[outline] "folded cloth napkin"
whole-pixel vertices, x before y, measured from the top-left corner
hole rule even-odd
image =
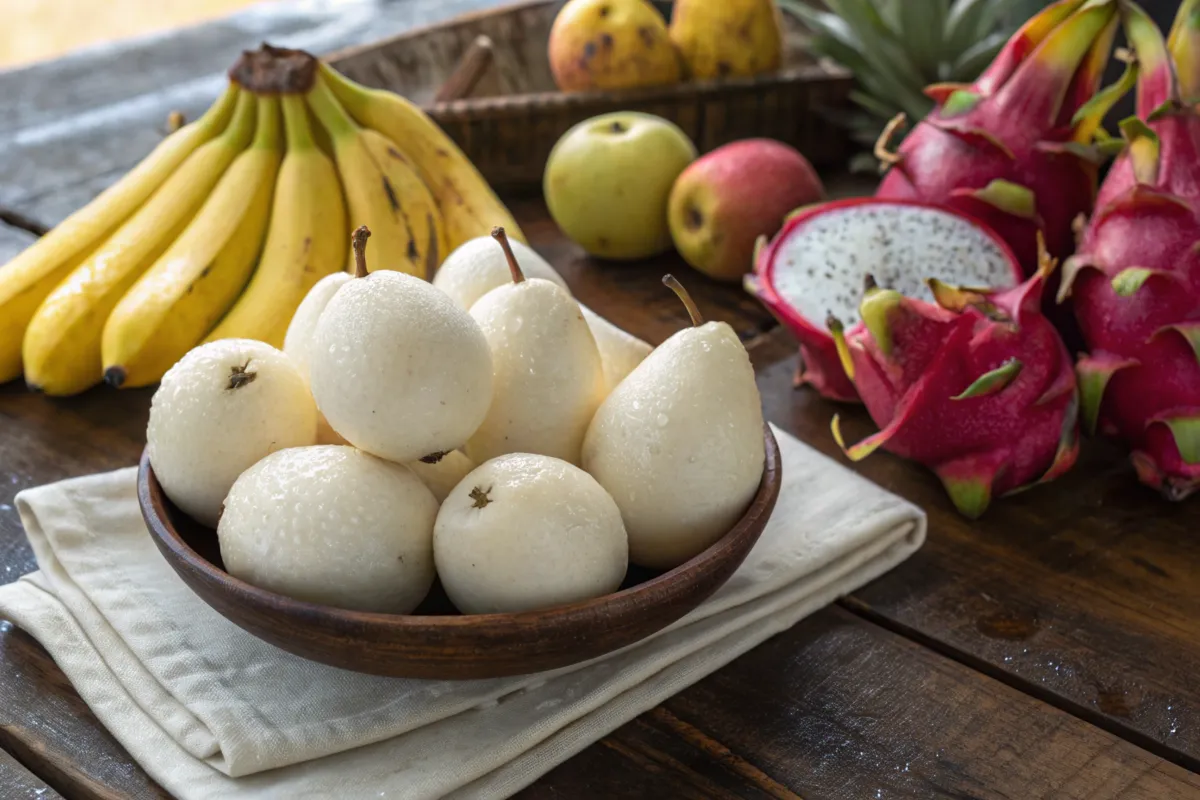
[[[924,513],[776,429],[784,465],[780,498],[761,539],[729,582],[694,612],[650,639],[586,664],[532,676],[466,682],[402,680],[361,675],[305,661],[252,637],[207,607],[181,582],[157,552],[139,515],[133,468],[47,485],[18,494],[17,506],[41,570],[0,588],[0,614],[30,633],[47,649],[100,720],[154,779],[180,799],[507,797],[594,741],[821,607],[883,573],[915,551],[925,539]]]

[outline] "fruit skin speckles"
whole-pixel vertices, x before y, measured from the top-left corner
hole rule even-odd
[[[555,458],[528,454],[510,454],[488,461],[469,473],[450,493],[438,512],[433,543],[437,572],[451,601],[463,613],[499,613],[529,611],[585,600],[617,590],[628,567],[628,543],[619,508],[596,480],[579,468]]]
[[[668,38],[665,20],[651,4],[642,0],[570,0],[560,10],[553,23],[548,44],[548,57],[556,85],[564,92],[600,89],[618,89],[673,84],[683,79],[680,61]]]
[[[674,567],[702,551],[727,531],[745,511],[761,483],[765,454],[761,402],[749,357],[733,329],[724,322],[703,322],[694,301],[678,286],[694,325],[676,332],[650,354],[606,399],[589,425],[583,448],[583,466],[613,496],[626,523],[632,563],[662,569]]]
[[[230,574],[253,585],[301,600],[355,610],[399,614],[411,613],[426,595],[434,579],[432,532],[439,505],[433,494],[411,470],[345,446],[326,445],[283,449],[263,459],[242,474],[231,489],[217,531],[223,563]]]
[[[422,279],[396,271],[359,269],[365,275],[340,284],[318,317],[307,353],[312,394],[332,428],[354,446],[385,459],[405,463],[462,446],[483,420],[492,397],[492,363],[487,341],[476,322],[444,293]],[[389,342],[389,347],[363,346],[367,341]]]
[[[281,449],[315,444],[317,433],[317,411],[301,373],[283,353],[262,342],[240,339],[225,339],[196,347],[167,372],[152,398],[147,437],[150,462],[165,493],[182,511],[208,527],[216,526],[223,500],[239,474],[270,453]]]
[[[856,198],[803,207],[787,217],[779,234],[769,242],[760,237],[753,259],[754,273],[745,277],[742,284],[794,333],[799,341],[801,358],[797,383],[810,385],[824,397],[843,402],[857,402],[858,394],[844,371],[825,319],[831,313],[847,325],[847,336],[857,330],[858,305],[867,264],[873,264],[879,284],[913,296],[927,293],[923,280],[931,276],[953,284],[1007,288],[1021,281],[1021,268],[1005,242],[977,222],[947,209],[911,201]]]

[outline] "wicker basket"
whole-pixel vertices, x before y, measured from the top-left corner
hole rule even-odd
[[[804,33],[798,20],[785,14],[787,47],[784,67],[778,72],[752,78],[694,82],[643,90],[563,93],[556,90],[546,54],[551,23],[562,4],[559,0],[535,0],[478,13],[329,56],[328,61],[349,77],[366,85],[390,89],[422,105],[463,149],[495,188],[513,190],[539,186],[547,157],[556,140],[575,123],[601,113],[619,110],[645,111],[674,121],[690,136],[702,153],[733,140],[755,136],[770,137],[793,144],[817,166],[839,163],[848,153],[849,139],[821,112],[845,106],[851,85],[849,72],[812,58],[803,49]],[[491,38],[491,60],[466,97],[448,102],[435,102],[436,96],[480,35]]]

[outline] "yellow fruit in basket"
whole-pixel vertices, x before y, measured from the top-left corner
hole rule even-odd
[[[226,126],[233,111],[238,92],[231,84],[220,99],[198,120],[165,139],[140,163],[87,205],[75,212],[0,269],[0,383],[17,378],[22,372],[22,341],[26,328],[42,301],[86,256],[122,223],[201,145],[210,140]]]
[[[556,84],[564,92],[597,89],[618,89],[672,84],[680,81],[682,73],[679,57],[669,38],[666,24],[661,15],[647,0],[569,0],[556,17],[549,38],[549,61]]]
[[[750,76],[777,70],[781,64],[783,51],[782,18],[774,0],[677,0],[673,8],[670,35],[684,61],[690,77],[705,79],[739,76]]]
[[[343,76],[327,65],[321,64],[320,74],[341,104],[360,125],[378,131],[391,140],[403,144],[403,152],[410,158],[435,199],[443,218],[449,251],[478,236],[488,235],[494,226],[503,226],[511,238],[525,241],[512,215],[461,149],[418,107],[396,93],[364,87]]]
[[[101,334],[105,320],[127,290],[171,245],[193,217],[236,156],[245,148],[254,134],[255,98],[249,92],[239,92],[236,109],[227,129],[220,136],[198,147],[140,208],[51,292],[32,317],[23,339],[23,358],[27,384],[53,395],[78,394],[102,379]]]
[[[102,352],[105,380],[112,386],[138,387],[154,383],[209,332],[241,293],[259,258],[266,230],[277,169],[282,158],[278,97],[264,96],[257,99],[258,118],[254,141],[230,166],[187,228],[117,304],[103,327]]]
[[[397,144],[376,131],[359,126],[347,113],[319,75],[307,99],[309,106],[332,138],[336,161],[346,195],[350,228],[365,226],[371,230],[370,259],[373,269],[401,271],[428,280],[449,251],[441,214],[430,192]]]
[[[249,338],[264,341],[276,347],[282,347],[289,323],[301,302],[318,280],[343,268],[345,247],[348,237],[341,187],[332,160],[322,152],[313,139],[306,106],[300,95],[284,95],[281,99],[285,124],[287,150],[277,178],[270,223],[261,262],[246,288],[233,307],[207,337],[207,341],[225,338]]]
[[[667,212],[668,198],[675,179],[696,156],[696,148],[680,128],[659,116],[636,112],[618,112],[598,116],[575,125],[558,141],[550,153],[544,174],[543,189],[550,214],[563,231],[590,254],[603,258],[626,260],[646,258],[671,248]]]

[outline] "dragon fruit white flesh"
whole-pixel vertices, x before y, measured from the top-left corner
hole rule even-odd
[[[761,239],[754,258],[754,273],[745,277],[745,286],[799,339],[802,363],[797,382],[809,383],[828,399],[854,402],[858,395],[843,369],[825,319],[832,314],[854,329],[860,328],[857,309],[865,275],[872,274],[882,284],[908,295],[926,294],[925,278],[930,276],[954,284],[1003,288],[1015,286],[1021,279],[1021,271],[1010,249],[994,232],[960,213],[918,202],[856,198],[803,207],[792,214],[772,241]]]
[[[1125,146],[1101,188],[1096,211],[1082,231],[1077,254],[1066,262],[1060,301],[1069,296],[1089,351],[1078,363],[1082,415],[1086,428],[1120,438],[1132,448],[1131,459],[1140,479],[1173,500],[1182,499],[1200,487],[1200,117],[1195,106],[1200,94],[1200,0],[1183,0],[1167,45],[1153,20],[1132,2],[1121,5],[1127,36],[1136,53],[1136,64],[1121,83],[1125,85],[1138,73],[1137,117],[1121,122]]]
[[[1043,253],[1043,265],[1025,284],[1002,291],[963,290],[930,280],[936,304],[910,298],[894,290],[869,285],[860,308],[864,325],[842,337],[837,321],[831,321],[840,352],[871,417],[882,430],[846,450],[836,416],[833,421],[833,435],[852,460],[862,459],[879,447],[934,469],[959,511],[972,519],[983,513],[993,498],[1057,477],[1072,466],[1078,454],[1078,395],[1071,359],[1054,327],[1041,311],[1042,294],[1055,262]]]

